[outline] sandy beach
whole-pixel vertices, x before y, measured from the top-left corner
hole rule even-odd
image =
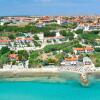
[[[74,79],[74,74],[77,75],[79,75],[79,73],[72,71],[74,72],[63,72],[58,70],[58,68],[35,68],[33,69],[0,69],[0,78],[21,78],[26,77],[30,78],[37,77],[48,77],[49,78],[54,77],[58,78],[56,77],[62,77],[62,78],[66,76],[68,76],[69,76],[70,79],[70,77],[71,75],[71,79],[73,77]],[[68,77],[65,77],[67,78],[68,78]]]
[[[26,69],[0,69],[0,77],[3,78],[16,78],[20,77],[18,78],[23,77],[42,77],[43,76],[44,77],[45,76],[49,78],[50,77],[58,77],[64,75],[66,75],[63,77],[70,75],[68,74],[73,75],[73,76],[71,76],[73,79],[74,75],[74,74],[77,75],[83,74],[77,71],[73,71],[69,70],[65,71],[62,71],[58,68],[32,68],[28,69],[24,68]],[[91,74],[97,74],[98,75],[99,74],[100,76],[100,68],[98,69],[94,72],[88,73]],[[70,78],[70,76],[68,77]]]

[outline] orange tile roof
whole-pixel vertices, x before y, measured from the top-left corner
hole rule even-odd
[[[25,38],[17,37],[16,40],[23,40]]]
[[[69,58],[65,58],[66,61],[77,61],[79,59],[76,57],[73,57]]]
[[[74,50],[80,51],[84,51],[86,49],[82,48],[74,48]]]
[[[16,40],[34,40],[31,38],[16,38]]]
[[[94,48],[90,47],[87,47],[83,48],[74,48],[74,50],[81,51],[90,50],[94,50]]]
[[[10,42],[12,40],[0,40],[0,42]]]
[[[34,40],[31,38],[26,38],[23,40]]]

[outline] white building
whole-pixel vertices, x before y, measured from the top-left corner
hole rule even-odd
[[[83,59],[83,63],[85,67],[88,66],[92,66],[93,63],[92,62],[90,58],[88,57],[84,57]]]
[[[61,65],[77,65],[78,63],[78,57],[72,57],[68,58],[65,58],[65,60],[61,62]]]

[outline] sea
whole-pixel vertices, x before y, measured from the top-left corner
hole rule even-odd
[[[32,80],[28,79],[30,80],[27,79],[27,81],[23,81],[22,79],[19,79],[17,82],[16,79],[8,79],[6,80],[1,80],[0,83],[0,100],[100,100],[100,81],[98,80],[92,81],[90,85],[85,87],[81,85],[79,81],[75,80],[58,81],[41,81],[34,79],[36,80]]]

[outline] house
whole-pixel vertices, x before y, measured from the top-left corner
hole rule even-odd
[[[10,54],[9,57],[10,60],[18,60],[18,55],[16,54]]]
[[[94,48],[90,47],[86,47],[85,49],[85,53],[93,53],[94,52]]]
[[[56,31],[56,36],[48,37],[45,38],[45,42],[50,43],[47,41],[51,41],[49,42],[53,44],[58,44],[64,42],[65,37],[59,34],[61,33],[57,32]]]
[[[62,40],[66,37],[62,36],[55,36],[53,37],[49,37],[45,38],[45,39],[48,44],[48,41],[52,41],[50,43],[56,44],[57,43],[62,43],[61,40]]]
[[[82,53],[84,53],[84,51],[85,53],[84,48],[74,48],[73,50],[75,54]]]
[[[82,53],[93,53],[94,52],[94,48],[90,47],[84,47],[82,48],[74,48],[73,50],[75,54]]]
[[[65,58],[64,61],[61,62],[61,65],[77,65],[78,61],[78,57],[68,57],[70,58]]]
[[[34,39],[32,38],[30,38],[18,37],[17,39],[16,37],[16,42],[22,42],[24,43],[27,42],[25,43],[30,42]]]
[[[15,40],[15,45],[17,48],[20,47],[29,47],[33,46],[33,38],[27,37],[17,37]]]
[[[100,30],[100,25],[89,25],[84,27],[84,31],[95,31]]]
[[[0,37],[0,49],[3,47],[8,46],[10,44],[11,40],[7,39],[1,39]]]

